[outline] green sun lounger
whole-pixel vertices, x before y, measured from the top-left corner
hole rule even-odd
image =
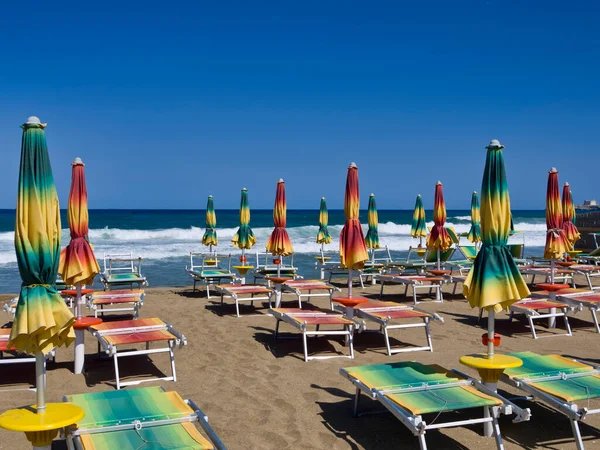
[[[341,375],[349,380],[356,388],[353,413],[357,416],[360,393],[364,392],[379,402],[406,426],[419,439],[420,449],[427,450],[425,436],[426,430],[492,422],[497,448],[502,449],[502,442],[498,420],[500,414],[517,414],[514,422],[529,420],[529,410],[520,408],[474,379],[458,373],[449,371],[437,365],[426,365],[416,362],[396,362],[392,363],[343,368],[339,370]],[[490,412],[489,417],[440,422],[438,415],[443,412],[462,410],[471,408],[486,408]],[[437,414],[429,425],[423,419],[423,414]]]
[[[93,450],[116,449],[122,450],[143,449],[166,449],[183,450],[226,449],[216,434],[208,424],[206,416],[191,400],[184,400],[175,392],[166,392],[160,387],[147,387],[127,390],[70,395],[64,397],[64,401],[75,404],[84,410],[86,416],[74,426],[66,430],[67,445],[70,450]],[[203,431],[202,435],[195,425],[196,421]]]
[[[578,406],[577,401],[583,401],[587,403],[591,400],[600,397],[600,366],[557,355],[541,355],[531,352],[518,352],[511,355],[521,359],[524,364],[520,367],[506,370],[501,380],[529,394],[565,415],[569,418],[578,450],[583,450],[584,446],[580,432],[578,422],[584,419],[586,415],[600,413],[600,409],[590,409]]]

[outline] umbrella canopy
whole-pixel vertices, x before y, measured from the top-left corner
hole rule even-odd
[[[358,169],[355,163],[351,163],[348,169],[345,194],[344,210],[346,221],[340,235],[340,257],[342,266],[352,270],[357,269],[363,269],[365,260],[366,262],[369,258],[359,218],[359,210],[360,206],[359,195]]]
[[[278,180],[275,202],[273,213],[274,225],[275,227],[266,244],[266,250],[276,256],[287,256],[293,253],[293,247],[286,230],[286,208],[285,185],[283,179]]]
[[[241,249],[251,249],[256,242],[256,239],[252,230],[249,225],[250,221],[250,211],[248,199],[248,193],[246,188],[243,188],[241,193],[240,212],[240,225],[238,230],[232,239],[233,245]]]
[[[320,201],[319,225],[319,229],[316,240],[317,244],[329,244],[331,241],[331,237],[328,230],[328,213],[325,196]]]
[[[573,246],[576,241],[580,239],[580,234],[574,223],[575,211],[572,198],[572,194],[569,183],[565,183],[563,189],[562,201],[563,219],[562,228],[566,237]]]
[[[14,320],[9,340],[9,347],[14,346],[18,351],[37,354],[49,352],[52,348],[69,344],[76,338],[72,326],[75,320],[72,313],[54,287],[59,263],[61,226],[59,204],[51,169],[44,131],[45,124],[41,124],[37,117],[30,117],[23,127],[23,131],[16,214],[15,247],[17,260],[22,283]]]
[[[438,181],[435,188],[434,207],[434,224],[429,235],[427,242],[427,247],[430,249],[436,249],[441,251],[445,251],[449,249],[453,242],[445,226],[446,216],[446,209],[443,194],[442,183]]]
[[[464,293],[472,307],[487,308],[497,312],[517,301],[528,296],[530,292],[517,267],[507,246],[511,219],[509,194],[507,185],[502,146],[495,140],[489,144],[481,191],[481,228],[482,246],[476,258],[464,284]]]
[[[365,238],[365,243],[367,248],[374,249],[379,249],[380,247],[378,231],[378,216],[375,197],[374,194],[370,194],[368,208],[368,230],[367,235]]]
[[[558,177],[558,171],[553,167],[549,172],[547,188],[546,205],[546,222],[547,230],[545,247],[544,252],[544,258],[552,260],[561,259],[564,253],[572,249],[571,243],[566,237],[562,227],[563,223],[563,216],[559,190]]]
[[[416,199],[416,200],[410,234],[414,238],[422,238],[427,236],[427,231],[425,213],[422,200],[420,193]]]
[[[206,227],[205,232],[202,239],[202,244],[206,246],[215,246],[218,244],[218,240],[216,230],[216,215],[214,209],[213,197],[209,194],[206,210],[206,221],[205,223]]]
[[[468,236],[469,241],[476,243],[481,242],[481,230],[480,219],[481,221],[480,207],[478,195],[475,190],[472,195],[471,208],[471,227]]]
[[[88,239],[88,233],[89,221],[86,183],[83,163],[80,158],[76,158],[72,165],[72,176],[67,213],[71,239],[67,247],[63,249],[60,255],[60,260],[58,272],[67,285],[76,285],[80,284],[89,285],[93,284],[94,277],[99,273],[100,269]]]

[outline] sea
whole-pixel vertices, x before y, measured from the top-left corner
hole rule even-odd
[[[190,252],[202,252],[208,249],[200,244],[204,230],[205,210],[89,210],[90,229],[89,238],[101,268],[105,254],[130,254],[143,257],[142,272],[148,279],[149,286],[185,286],[192,283],[185,270],[190,261]],[[315,266],[315,258],[320,250],[320,245],[315,242],[318,229],[319,210],[287,210],[287,229],[294,248],[294,264],[305,278],[315,278],[320,274]],[[418,241],[409,235],[412,219],[413,210],[379,210],[379,233],[381,245],[388,247],[393,258],[397,260],[406,257],[410,246],[418,246]],[[0,293],[18,293],[21,282],[16,261],[14,242],[15,210],[0,210]],[[525,243],[525,256],[542,254],[545,241],[545,210],[515,210],[512,215],[515,229],[523,232],[511,236],[509,243]],[[219,253],[232,254],[236,263],[240,250],[232,246],[231,240],[239,225],[239,210],[216,210],[218,242],[216,249]],[[266,243],[273,228],[272,210],[251,210],[251,225],[257,239],[256,245],[247,252],[249,264],[256,264],[256,252],[264,252]],[[325,246],[325,251],[339,251],[339,235],[344,223],[344,210],[329,210],[329,230],[332,237],[332,243]],[[453,226],[459,234],[470,230],[470,210],[447,210],[447,224]],[[62,210],[62,246],[66,246],[70,240],[65,210]],[[360,212],[360,219],[366,234],[367,210]],[[426,218],[433,218],[432,211],[426,211]]]

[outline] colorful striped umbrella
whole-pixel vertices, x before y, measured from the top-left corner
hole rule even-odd
[[[76,317],[81,317],[81,285],[93,285],[94,276],[101,272],[88,238],[89,221],[86,183],[83,163],[80,158],[76,158],[72,165],[72,176],[67,213],[70,231],[70,243],[61,252],[58,272],[67,285],[73,285],[77,286],[78,293],[75,304]]]
[[[576,241],[580,239],[580,234],[574,223],[575,211],[572,198],[572,193],[568,182],[564,184],[563,190],[562,201],[563,219],[562,228],[566,237],[573,246]]]
[[[352,270],[358,270],[364,268],[364,262],[369,259],[364,237],[359,219],[360,198],[359,194],[358,169],[355,163],[351,163],[348,169],[345,194],[344,210],[346,221],[340,235],[340,255],[341,265],[348,269],[348,296],[352,297]]]
[[[276,256],[287,256],[293,254],[293,247],[286,230],[286,206],[285,185],[283,179],[279,179],[277,186],[276,195],[273,213],[274,225],[275,227],[266,244],[266,250]],[[280,264],[278,264],[278,277],[279,275],[279,268]]]
[[[256,239],[252,230],[249,225],[250,221],[250,212],[247,189],[243,188],[241,193],[240,212],[240,225],[238,230],[232,239],[233,245],[241,249],[243,258],[246,249],[251,249],[256,242]]]
[[[521,274],[514,261],[507,244],[510,228],[511,215],[510,210],[510,201],[507,183],[502,149],[504,148],[497,140],[493,140],[488,147],[486,162],[481,191],[481,228],[482,246],[464,283],[464,293],[471,306],[488,309],[488,356],[493,357],[494,337],[494,323],[495,313],[528,296],[530,292]]]
[[[453,241],[445,227],[446,215],[446,209],[443,194],[442,184],[439,180],[436,184],[434,200],[434,224],[428,237],[427,244],[427,248],[437,250],[438,258],[438,271],[440,268],[440,252],[446,252],[451,246]]]
[[[322,246],[321,249],[323,249],[323,245],[331,243],[331,237],[328,230],[328,212],[325,197],[322,197],[320,202],[319,225],[319,230],[317,235],[316,242]]]
[[[22,285],[8,346],[13,346],[19,351],[36,355],[37,413],[45,413],[45,379],[44,354],[59,346],[71,344],[75,338],[73,329],[74,317],[55,287],[60,255],[61,226],[59,204],[50,164],[44,131],[46,125],[41,123],[37,117],[30,117],[23,127],[23,131],[16,214],[15,247],[19,271],[22,279]]]
[[[414,238],[419,238],[419,248],[423,247],[422,246],[422,238],[427,237],[427,228],[426,223],[425,212],[421,196],[419,193],[416,200],[410,234]]]
[[[545,247],[544,252],[544,258],[551,260],[551,283],[554,283],[554,261],[562,258],[565,252],[572,250],[571,244],[567,238],[562,227],[563,223],[563,219],[562,208],[559,190],[558,175],[556,168],[552,168],[549,173],[547,186],[546,207],[546,224],[547,230]]]
[[[202,239],[202,244],[209,247],[209,251],[212,252],[212,247],[218,245],[218,239],[216,229],[217,222],[216,221],[216,215],[214,209],[213,197],[209,194],[206,210],[205,232]]]
[[[375,197],[373,193],[371,193],[369,198],[368,211],[368,230],[367,234],[365,238],[365,243],[368,249],[379,249],[380,245],[378,231],[378,216]]]
[[[478,195],[475,190],[472,195],[471,208],[471,227],[468,236],[469,241],[476,243],[481,242],[481,236],[480,219],[481,221],[480,207]]]

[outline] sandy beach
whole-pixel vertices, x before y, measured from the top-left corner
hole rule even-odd
[[[383,338],[379,333],[365,333],[355,336],[355,360],[340,358],[304,363],[300,339],[273,341],[275,319],[266,315],[266,309],[242,305],[243,318],[235,318],[235,306],[231,301],[221,306],[218,298],[207,299],[204,292],[193,292],[190,286],[167,288],[149,288],[140,317],[159,317],[170,323],[188,338],[188,346],[176,352],[177,382],[150,382],[178,392],[185,398],[192,398],[208,416],[212,426],[230,449],[333,449],[418,448],[417,439],[389,413],[351,417],[353,388],[350,383],[338,374],[341,367],[409,360],[438,364],[476,375],[473,371],[458,364],[459,356],[484,350],[479,339],[484,330],[477,325],[476,315],[461,295],[452,296],[446,286],[445,303],[425,302],[419,306],[444,316],[445,324],[435,322],[431,327],[434,351],[386,355]],[[506,314],[500,313],[497,328],[502,337],[501,352],[529,350],[540,353],[556,353],[599,362],[598,345],[600,338],[595,332],[588,310],[572,315],[573,336],[533,340],[525,318],[509,323]],[[96,343],[89,334],[86,338],[86,374],[77,376],[72,373],[73,348],[59,348],[56,362],[48,365],[47,397],[49,401],[62,401],[62,395],[114,389],[113,360],[97,358]],[[506,416],[500,420],[506,449],[575,449],[569,421],[565,417],[537,403],[525,402],[534,414],[530,422],[514,424]],[[480,425],[427,432],[427,441],[430,448],[458,449],[495,448],[493,439],[483,438]],[[144,356],[128,358],[121,361],[122,377],[127,378],[141,373],[149,377],[169,372],[168,355],[157,355],[150,359]],[[4,387],[21,380],[35,381],[33,364],[4,367],[0,383]],[[600,447],[600,416],[589,416],[580,426],[587,449]],[[319,338],[309,340],[310,352],[345,352],[341,338]],[[34,392],[2,392],[2,410],[35,402]],[[0,430],[0,449],[30,449],[23,435]],[[423,330],[397,330],[392,333],[396,345],[402,342],[424,345]],[[412,301],[402,296],[400,287],[386,287],[385,300]],[[356,291],[368,297],[377,298],[378,286]],[[362,411],[375,410],[380,406],[363,397]],[[459,414],[449,413],[461,418],[475,417],[479,411],[468,411]],[[56,440],[52,449],[66,449],[64,442]],[[326,300],[316,300],[315,305],[328,306]],[[295,331],[284,324],[281,332]],[[0,304],[12,296],[1,295]]]

